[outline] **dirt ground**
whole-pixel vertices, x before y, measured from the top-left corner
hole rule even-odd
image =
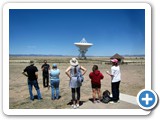
[[[38,83],[39,81],[40,90],[42,94],[43,100],[39,101],[38,100],[30,101],[29,99],[29,95],[27,83],[27,78],[21,74],[24,68],[30,64],[28,63],[24,63],[13,62],[9,63],[9,108],[12,109],[61,109],[70,108],[71,95],[71,91],[69,87],[69,79],[65,73],[65,71],[69,65],[69,61],[68,63],[57,63],[58,67],[60,70],[60,99],[58,100],[52,101],[51,98],[51,89],[45,88],[43,88],[42,74],[41,67],[42,63],[35,63],[39,71],[39,76]],[[139,91],[145,87],[145,65],[143,64],[122,64],[124,65],[120,65],[121,70],[122,78],[120,85],[120,92],[122,93],[131,95],[136,96]],[[88,76],[92,69],[92,66],[96,63],[81,63],[81,65],[87,69],[87,72],[84,77],[85,79],[81,88],[81,102],[85,102],[90,101],[88,100],[92,98],[92,93],[91,84],[90,80]],[[111,78],[105,72],[106,70],[110,71],[110,69],[111,65],[101,64],[96,64],[99,66],[99,70],[103,73],[104,77],[104,78],[101,83],[102,85],[101,90],[102,92],[107,89],[111,92]],[[34,95],[36,95],[36,92],[34,88],[33,91]],[[48,63],[51,65],[54,63]]]

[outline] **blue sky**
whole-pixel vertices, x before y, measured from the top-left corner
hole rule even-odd
[[[81,41],[83,37],[89,42],[95,44],[89,48],[86,55],[101,56],[111,56],[116,53],[118,53],[121,55],[140,55],[145,54],[145,9],[56,9],[11,9],[9,17],[9,50],[10,54],[41,54],[66,55],[75,55],[75,56],[79,54],[78,49],[73,43]]]

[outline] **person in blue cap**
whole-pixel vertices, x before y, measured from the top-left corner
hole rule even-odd
[[[52,100],[56,100],[57,99],[58,101],[60,92],[59,90],[60,78],[59,80],[60,71],[57,67],[57,66],[58,65],[54,64],[53,63],[52,68],[50,71],[50,75],[49,73],[50,78],[51,92],[51,98]]]

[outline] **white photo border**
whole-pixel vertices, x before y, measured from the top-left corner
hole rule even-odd
[[[141,109],[75,109],[77,110],[71,109],[9,109],[9,9],[145,9],[145,89],[151,89],[151,6],[147,3],[6,3],[3,7],[3,112],[7,115],[147,115],[151,112],[149,111],[145,111]]]

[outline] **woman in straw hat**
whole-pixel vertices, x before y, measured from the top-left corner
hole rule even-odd
[[[85,74],[87,70],[83,67],[79,65],[78,60],[76,58],[72,58],[70,61],[70,65],[72,66],[69,66],[66,70],[66,72],[65,72],[70,79],[70,83],[69,85],[71,89],[72,95],[72,99],[73,103],[72,107],[75,109],[79,107],[80,95],[80,88],[82,84],[79,82],[78,83],[77,76],[78,72],[81,72],[81,70],[83,71],[82,74],[83,75]],[[77,99],[76,101],[75,95],[75,91],[77,94]]]

